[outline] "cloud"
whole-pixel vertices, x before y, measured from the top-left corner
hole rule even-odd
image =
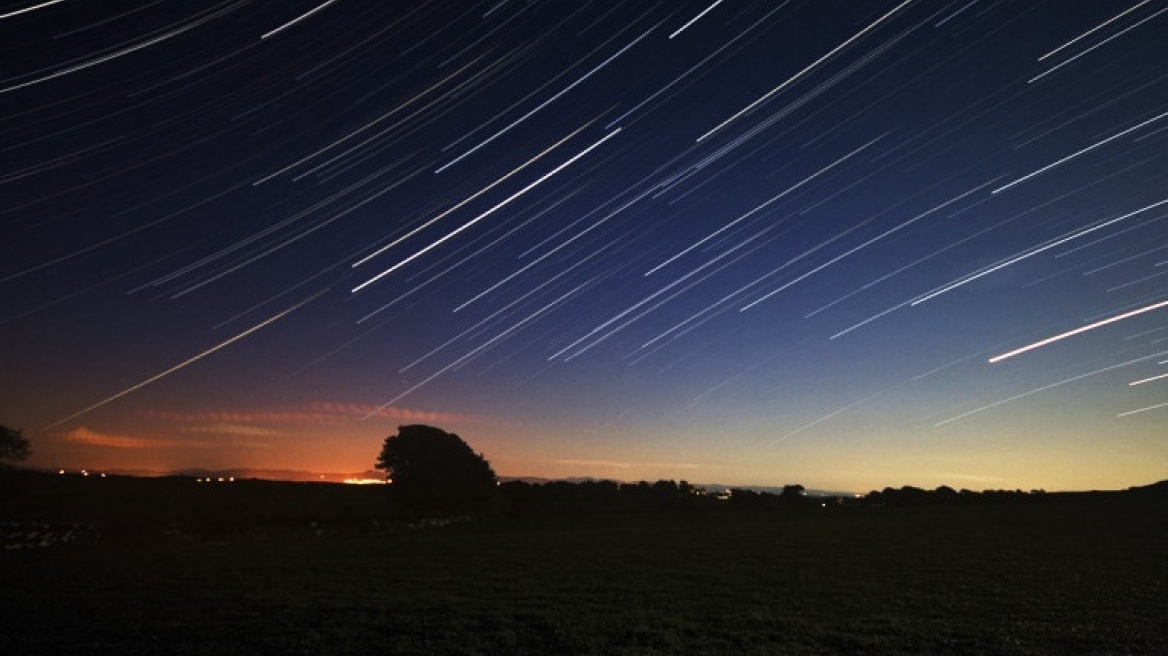
[[[654,468],[681,469],[723,469],[724,467],[716,465],[711,465],[696,463],[667,463],[649,462],[647,463],[640,463],[638,466]]]
[[[196,433],[241,436],[257,436],[266,437],[282,435],[281,431],[256,425],[221,422],[214,422],[210,423],[192,426],[182,429],[184,433]]]
[[[334,413],[340,416],[361,419],[370,416],[410,422],[419,422],[435,424],[468,423],[496,423],[493,419],[485,417],[447,412],[398,407],[397,406],[381,407],[370,404],[330,402],[317,402],[309,405],[315,411],[327,413]]]
[[[446,412],[397,407],[380,408],[371,404],[319,401],[293,407],[264,408],[252,410],[208,410],[185,412],[175,412],[150,409],[143,412],[151,418],[188,424],[193,426],[186,432],[219,432],[228,434],[275,435],[275,430],[256,427],[278,425],[309,427],[329,427],[349,425],[369,417],[386,418],[409,423],[425,423],[443,425],[472,423],[481,424],[498,422],[490,418]],[[272,433],[237,433],[232,430],[245,430],[251,426],[258,430],[272,430]],[[226,430],[213,430],[209,427],[218,427]]]
[[[1003,481],[1004,479],[1000,477],[968,474],[950,473],[936,474],[943,480],[955,479],[957,480],[974,482],[979,483],[994,483]]]
[[[211,446],[209,443],[198,441],[186,441],[178,442],[160,439],[98,432],[84,426],[80,426],[69,431],[60,434],[64,439],[75,444],[104,448],[123,449],[145,449],[172,448],[176,446],[201,448]]]
[[[633,462],[600,460],[566,459],[559,459],[551,462],[560,465],[566,465],[625,469],[640,468],[667,469],[721,469],[721,466],[707,465],[692,463]]]
[[[632,467],[632,463],[624,462],[597,460],[563,459],[551,461],[555,464],[564,465],[580,465],[592,467],[616,468],[627,469]]]
[[[183,412],[148,410],[142,413],[151,418],[171,422],[177,422],[189,425],[191,431],[198,431],[198,426],[246,426],[260,424],[327,426],[349,423],[343,418],[332,414],[308,410],[264,409],[262,410],[240,410],[230,411],[206,410]]]
[[[61,434],[67,441],[88,446],[95,446],[107,448],[132,449],[149,448],[155,446],[154,441],[149,439],[96,432],[84,426],[81,426]]]

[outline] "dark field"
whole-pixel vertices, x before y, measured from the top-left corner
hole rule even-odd
[[[909,508],[830,508],[745,510],[722,507],[679,512],[481,520],[444,527],[414,528],[379,516],[377,489],[339,490],[340,486],[261,484],[232,493],[162,481],[133,488],[137,503],[86,483],[90,489],[79,498],[76,489],[22,490],[22,502],[9,495],[0,509],[26,526],[35,513],[59,532],[74,526],[77,534],[68,544],[0,552],[0,654],[78,653],[526,654],[1168,654],[1168,507],[1161,499],[1099,494],[1020,504]],[[283,514],[268,514],[280,500],[288,504]]]

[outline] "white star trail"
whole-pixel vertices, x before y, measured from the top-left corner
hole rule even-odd
[[[1013,350],[990,358],[987,362],[996,363],[1055,342],[1120,321],[1168,306],[1167,300],[1117,315],[1071,330],[1053,336]]]
[[[947,16],[943,19],[934,24],[934,27],[940,27],[954,18],[979,1],[980,0],[971,0],[971,1]]]
[[[735,225],[765,209],[798,189],[813,180],[854,156],[880,140],[887,135],[880,135],[834,161],[745,213],[704,238],[692,244],[646,272],[644,276],[648,276],[668,265],[718,236]]]
[[[260,330],[324,295],[329,290],[323,290],[311,296],[244,331],[176,365],[100,401],[46,426],[46,430],[59,426],[123,397],[180,370],[242,339]]]
[[[621,132],[617,129],[536,180],[448,234],[416,252],[389,268],[353,288],[350,292],[355,293],[388,275],[449,240],[513,201],[569,166]]]
[[[355,268],[374,258],[420,232],[471,202],[525,169],[577,135],[589,125],[580,127],[520,165],[468,197],[412,230],[352,264]]]
[[[10,86],[0,88],[0,94],[22,89],[103,64],[166,41],[201,26],[210,21],[221,17],[245,4],[246,0],[230,5],[223,9],[202,17],[190,20],[178,27],[153,38],[147,39],[117,50],[109,54],[101,56],[73,65],[65,67],[52,73]]]
[[[723,0],[717,0],[705,9],[688,21],[675,31],[669,35],[668,39],[673,39],[723,2]]]
[[[542,103],[476,145],[435,170],[434,173],[441,173],[494,141],[560,98],[585,81],[635,45],[651,33],[655,27],[648,30],[592,69]]]
[[[899,5],[798,72],[779,85],[724,121],[697,138],[696,141],[701,142],[739,118],[745,115],[764,102],[805,76],[823,63],[890,18],[915,0],[906,0]]]
[[[912,301],[912,305],[918,305],[992,273],[1073,240],[1151,209],[1168,203],[1168,198],[1087,228],[1073,233],[1068,236],[1056,239],[1044,245],[1030,249],[982,270],[966,276],[926,294]]]
[[[1168,373],[1162,374],[1133,381],[1128,383],[1129,386],[1136,386],[1159,380],[1168,378]]]
[[[1157,404],[1137,409],[1116,414],[1116,417],[1125,417],[1146,412],[1163,408],[1168,408],[1168,402],[1167,402]]]
[[[604,128],[609,129],[623,123],[626,119],[705,66],[712,60],[733,46],[742,39],[751,33],[791,0],[786,0],[766,14],[710,54],[649,96],[607,124]]]
[[[632,199],[593,223],[583,230],[533,260],[529,263],[454,308],[454,312],[458,312],[541,263],[578,240],[599,228],[610,219],[642,199],[649,194],[651,189]]]
[[[1051,56],[1074,44],[1097,31],[1137,9],[1153,1],[1151,0],[1144,0],[1115,16],[1107,20],[1039,57],[1037,61],[1042,61]]]
[[[1154,354],[1129,360],[1113,365],[1097,369],[1036,388],[968,411],[939,422],[934,425],[940,427],[969,417],[976,414],[1043,392],[1107,372],[1115,370],[1168,354],[1168,351],[1163,351]]]
[[[327,0],[316,7],[268,32],[261,35],[260,39],[266,39],[279,33],[305,20],[315,14],[321,11],[327,7],[339,1],[340,0]]]
[[[561,304],[591,283],[591,280],[586,282],[567,292],[509,327],[505,330],[470,351],[393,398],[376,408],[362,419],[366,420],[418,390],[442,375],[452,370],[494,346],[500,341],[509,337],[530,323],[538,319],[557,306]]]
[[[38,10],[52,5],[59,4],[67,0],[51,0],[49,1],[1,14],[0,15],[0,20]]]
[[[404,373],[443,349],[479,329],[518,305],[564,276],[570,273],[577,267],[583,264],[588,259],[586,258],[573,266],[562,271],[551,278],[530,290],[471,326],[400,369],[398,373]]]
[[[1149,16],[1111,36],[1095,45],[1082,51],[1074,56],[1067,59],[1055,66],[1034,77],[1031,78],[1026,82],[1033,83],[1057,71],[1065,66],[1070,64],[1100,47],[1123,35],[1145,23],[1168,11],[1167,7]]]
[[[422,91],[413,96],[377,118],[303,157],[275,171],[252,182],[252,186],[258,186],[294,169],[301,165],[314,159],[372,128],[428,95],[464,73],[464,69],[459,69]],[[382,136],[385,132],[394,128],[396,124],[387,129],[371,135],[337,157],[342,157],[356,148],[362,147]],[[423,111],[437,102],[437,100],[420,109]],[[336,159],[332,158],[326,164]]]
[[[860,251],[881,240],[906,228],[916,222],[976,192],[992,183],[992,181],[978,186],[958,196],[917,215],[848,250],[820,265],[808,271],[748,304],[742,307],[739,311],[745,311],[832,265]]]
[[[1056,161],[998,188],[994,189],[992,193],[997,194],[1015,186],[1088,152],[1137,130],[1156,121],[1168,116],[1168,111],[1154,117],[1081,149]]]

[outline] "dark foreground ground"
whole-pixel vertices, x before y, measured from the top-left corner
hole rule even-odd
[[[0,551],[0,654],[1083,654],[1168,654],[1168,507],[1162,500],[1102,496],[1052,503],[915,508],[713,509],[685,512],[490,520],[416,529],[363,514],[356,496],[343,513],[305,522],[311,493],[299,492],[299,510],[267,523],[246,512],[250,525],[218,526],[188,514],[172,521],[133,508],[104,509],[104,527],[62,507],[43,533],[65,543]],[[12,514],[49,511],[53,497],[30,505],[6,504]],[[100,495],[91,495],[85,514],[102,512]],[[35,525],[21,516],[8,535]]]

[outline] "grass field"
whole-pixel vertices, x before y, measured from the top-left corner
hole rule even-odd
[[[1072,503],[922,508],[830,508],[812,512],[705,510],[700,512],[495,520],[416,530],[366,519],[285,523],[265,531],[189,534],[177,528],[105,535],[54,548],[13,550],[0,554],[2,601],[0,653],[264,654],[1168,654],[1168,513],[1163,502],[1125,503],[1090,500]]]

